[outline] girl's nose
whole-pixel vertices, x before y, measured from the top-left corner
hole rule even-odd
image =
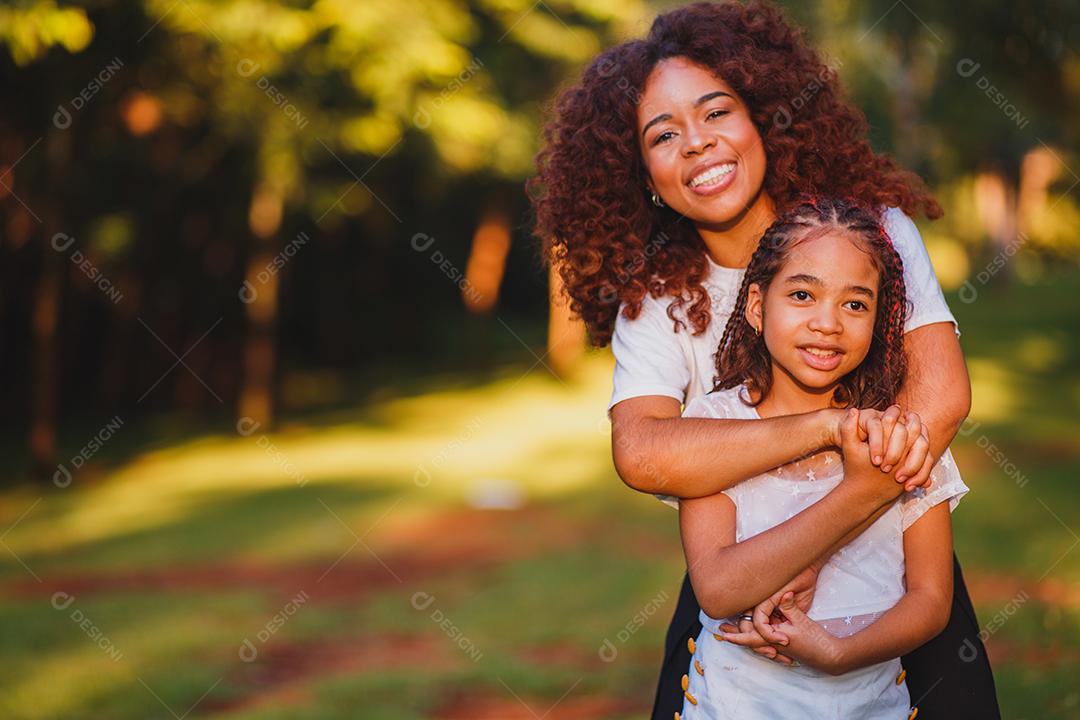
[[[834,334],[842,331],[842,326],[838,316],[834,309],[826,307],[822,304],[817,311],[810,318],[808,322],[808,328],[813,331],[830,334]]]

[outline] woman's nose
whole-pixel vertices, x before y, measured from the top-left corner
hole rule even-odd
[[[716,146],[716,138],[711,134],[695,127],[689,127],[686,132],[683,150],[683,154],[687,156],[703,153],[707,148]]]

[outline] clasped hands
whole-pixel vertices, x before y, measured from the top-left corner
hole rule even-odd
[[[826,557],[806,568],[789,583],[744,615],[751,615],[753,620],[741,619],[737,627],[727,623],[721,625],[723,640],[753,649],[757,653],[782,664],[790,665],[797,661],[827,672],[837,673],[846,671],[843,660],[843,641],[833,636],[805,615],[812,603],[819,570],[824,564]],[[903,411],[897,404],[883,411],[869,409],[845,412],[839,419],[836,436],[844,456],[845,478],[856,465],[864,475],[871,467],[895,480],[895,494],[930,485],[930,473],[935,462],[930,450],[927,428],[916,413]]]

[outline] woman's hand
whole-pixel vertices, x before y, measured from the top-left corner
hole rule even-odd
[[[905,490],[928,486],[930,473],[935,461],[929,454],[929,441],[927,428],[917,413],[902,411],[899,405],[893,404],[883,412],[872,409],[860,409],[859,414],[859,427],[861,439],[867,440],[870,447],[871,462],[885,472],[895,471],[896,480],[905,484]]]
[[[755,609],[753,624],[761,636],[782,650],[785,655],[801,663],[836,676],[847,671],[844,655],[844,641],[827,632],[823,627],[806,616],[803,610],[796,605],[793,593],[789,591],[777,594],[762,603]],[[783,618],[781,622],[774,624],[770,619],[775,611],[779,611]]]

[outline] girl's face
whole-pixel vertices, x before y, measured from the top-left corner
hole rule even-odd
[[[676,57],[660,61],[647,79],[637,111],[639,142],[649,177],[647,184],[650,191],[659,194],[666,205],[697,223],[711,226],[729,224],[760,199],[766,166],[766,159],[760,136],[745,105],[730,86],[707,69],[684,58]]]
[[[763,294],[757,282],[748,287],[746,320],[761,331],[772,359],[774,384],[786,375],[804,389],[818,392],[831,389],[847,374],[859,366],[868,353],[873,337],[879,289],[879,274],[868,253],[859,247],[851,234],[841,230],[830,230],[823,235],[797,244],[788,251],[788,257]]]

